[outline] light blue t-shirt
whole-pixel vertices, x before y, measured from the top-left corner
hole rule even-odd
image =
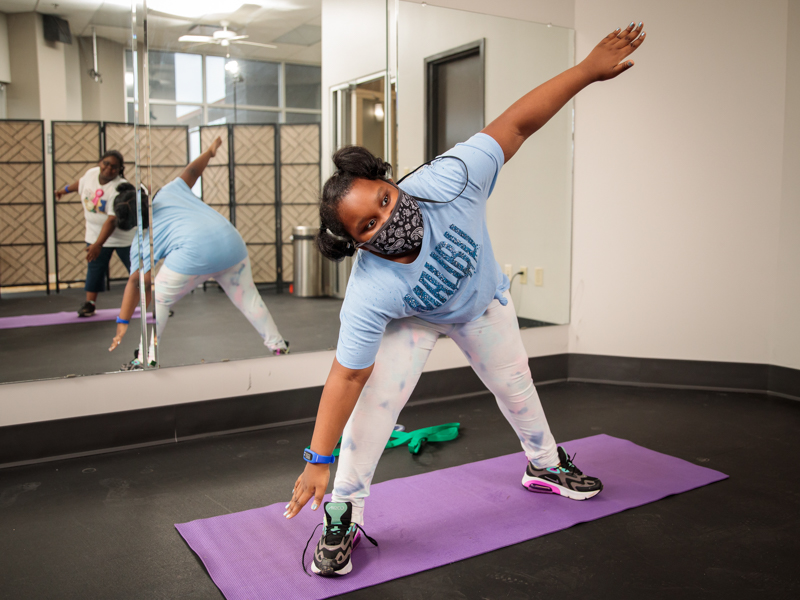
[[[226,218],[196,197],[183,179],[178,177],[158,191],[152,200],[154,262],[165,259],[164,265],[178,273],[188,275],[200,275],[217,273],[235,265],[247,257],[247,250],[240,234]],[[138,240],[134,239],[131,248],[131,267],[133,271],[138,270],[139,263]],[[145,243],[144,258],[144,270],[149,272],[150,266],[149,244]],[[149,238],[146,232],[145,241]]]
[[[502,294],[510,285],[494,257],[486,223],[486,203],[504,161],[503,150],[492,137],[479,132],[464,143],[458,145],[444,154],[459,157],[468,167],[469,180],[463,193],[453,202],[445,204],[419,203],[424,222],[424,233],[419,256],[410,264],[396,263],[362,250],[357,252],[340,315],[341,323],[336,357],[339,363],[348,368],[361,369],[373,364],[386,326],[393,319],[415,316],[429,322],[444,324],[469,322],[481,317],[495,297],[507,304]],[[403,181],[400,187],[410,195],[441,202],[452,199],[462,190],[466,176],[464,165],[457,159],[439,159]]]

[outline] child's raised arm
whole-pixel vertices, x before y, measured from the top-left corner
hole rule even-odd
[[[509,161],[525,140],[543,126],[573,97],[586,86],[596,81],[611,79],[633,66],[633,62],[626,59],[643,43],[646,34],[642,30],[644,25],[631,23],[626,29],[614,31],[604,38],[582,62],[539,86],[521,98],[483,129],[483,132],[494,138],[503,149],[505,162]]]
[[[209,147],[192,162],[186,167],[180,176],[191,189],[196,184],[197,180],[202,174],[211,158],[215,156],[218,149],[222,144],[221,138],[218,136],[213,141]]]

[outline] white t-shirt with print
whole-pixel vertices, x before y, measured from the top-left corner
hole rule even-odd
[[[89,169],[80,179],[78,192],[83,206],[86,223],[85,241],[90,244],[96,242],[103,226],[109,216],[115,216],[113,202],[117,195],[116,187],[125,181],[122,177],[117,177],[103,186],[99,181],[100,166]],[[126,232],[116,228],[104,244],[104,247],[123,247],[130,246],[135,236],[135,229]]]

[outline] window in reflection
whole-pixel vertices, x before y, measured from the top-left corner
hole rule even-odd
[[[276,107],[280,106],[280,63],[225,58],[216,56],[206,56],[206,81],[207,103],[212,104],[233,104],[255,106]]]
[[[208,125],[216,125],[230,123],[279,123],[280,112],[276,112],[252,110],[237,108],[223,108],[209,107],[208,112]]]
[[[148,55],[150,70],[150,124],[155,125],[186,125],[190,126],[235,123],[321,123],[321,68],[316,66],[159,51],[150,51]],[[128,122],[133,122],[133,69],[132,52],[126,51],[126,97]]]
[[[286,93],[286,106],[292,108],[321,109],[321,68],[316,66],[285,64]]]
[[[285,123],[297,124],[308,123],[321,123],[321,114],[317,113],[295,113],[285,112]]]

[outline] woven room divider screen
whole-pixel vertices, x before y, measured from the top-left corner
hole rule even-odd
[[[53,183],[56,190],[79,180],[89,168],[96,166],[102,153],[102,141],[101,136],[102,126],[101,122],[52,122],[53,157]],[[77,193],[63,195],[56,203],[54,219],[56,248],[56,288],[62,283],[83,281],[86,273],[85,244],[85,222],[81,199]],[[112,277],[125,277],[125,268],[118,259],[112,259],[110,270]]]
[[[0,286],[39,285],[46,284],[49,293],[46,210],[45,205],[44,136],[44,123],[40,120],[0,120]]]
[[[293,279],[293,251],[291,239],[292,227],[299,225],[319,225],[317,205],[320,188],[320,126],[316,124],[238,124],[200,127],[202,149],[207,148],[216,136],[220,136],[223,143],[204,173],[202,180],[202,200],[232,220],[248,246],[255,283],[276,283],[278,289]]]

